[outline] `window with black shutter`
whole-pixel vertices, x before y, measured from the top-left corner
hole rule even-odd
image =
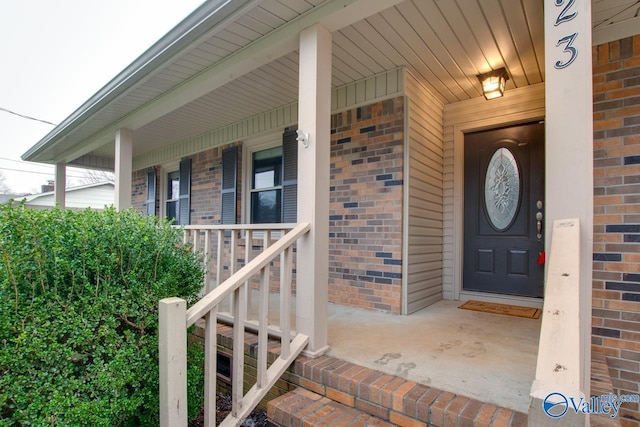
[[[186,225],[190,224],[190,200],[191,178],[191,159],[184,159],[180,161],[178,170],[170,170],[166,175],[166,187],[164,191],[164,215],[168,220],[173,220],[175,225]]]
[[[230,148],[223,150],[222,157],[222,167],[221,222],[223,224],[236,224],[236,201],[237,173],[238,151],[238,147],[235,146]]]
[[[190,200],[191,178],[191,159],[185,159],[180,162],[179,175],[179,206],[178,225],[186,225],[190,224]]]
[[[283,180],[282,185],[283,189],[282,200],[282,223],[297,223],[297,175],[298,169],[297,165],[298,159],[298,146],[297,135],[295,130],[286,129],[283,135],[283,143],[282,147],[283,159]]]
[[[282,136],[282,143],[277,145],[270,142],[254,145],[253,149],[249,148],[248,153],[248,197],[245,199],[248,205],[245,210],[250,222],[255,224],[266,223],[295,223],[297,219],[297,169],[298,145],[296,131],[287,129]]]

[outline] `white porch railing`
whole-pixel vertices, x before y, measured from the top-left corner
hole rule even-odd
[[[567,413],[558,421],[546,414],[543,403],[561,403],[561,396],[579,398],[584,396],[585,386],[582,382],[584,368],[588,369],[583,360],[580,326],[581,316],[591,316],[590,312],[584,314],[581,300],[580,289],[580,221],[576,219],[554,221],[545,290],[545,295],[538,352],[536,374],[530,393],[531,398],[528,419],[528,426],[557,425],[556,422],[561,422],[563,426],[584,426],[586,416],[581,413],[576,414],[567,402]]]
[[[293,267],[293,245],[310,230],[310,224],[303,223],[296,225],[245,225],[185,226],[185,243],[189,238],[197,251],[201,240],[205,253],[209,254],[210,232],[217,234],[216,276],[212,278],[209,267],[205,278],[206,294],[187,311],[185,301],[178,298],[169,298],[161,301],[159,307],[160,419],[162,427],[187,427],[186,330],[202,317],[205,321],[205,426],[215,427],[216,369],[216,326],[219,306],[231,295],[232,308],[227,315],[233,323],[234,330],[232,386],[232,411],[221,425],[228,426],[238,425],[256,406],[308,343],[308,337],[300,332],[291,339],[290,314],[291,283]],[[258,335],[257,383],[243,396],[244,358],[244,336],[247,313],[247,298],[250,280],[259,275],[258,319],[255,325]],[[269,331],[268,313],[270,264],[280,256],[280,324],[277,332],[281,339],[281,355],[267,369],[267,343]],[[235,272],[239,230],[246,234],[245,266]],[[230,246],[229,277],[223,281],[224,249],[225,232],[230,231]],[[263,239],[263,251],[251,260],[252,237],[256,231],[261,231]],[[278,240],[269,246],[272,230],[290,230]],[[207,268],[212,260],[206,258]]]

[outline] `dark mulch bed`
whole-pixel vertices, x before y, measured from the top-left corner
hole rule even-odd
[[[219,425],[231,411],[232,403],[230,395],[218,392],[216,396],[216,425]],[[242,424],[242,426],[249,427],[265,427],[271,425],[268,423],[266,411],[260,408],[256,408]],[[189,422],[189,427],[204,427],[204,410],[202,410],[198,417]]]

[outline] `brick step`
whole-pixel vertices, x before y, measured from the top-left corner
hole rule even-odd
[[[591,396],[598,396],[614,394],[614,390],[608,368],[606,356],[603,353],[592,351],[591,366]],[[593,427],[621,427],[621,422],[619,418],[612,419],[610,416],[602,414],[598,415],[592,414],[590,417],[590,425]]]
[[[268,417],[270,422],[282,427],[321,426],[350,426],[354,427],[377,426],[394,426],[391,424],[355,408],[349,407],[304,389],[299,388],[268,402]]]
[[[405,378],[388,374],[328,356],[322,356],[312,359],[301,356],[296,360],[293,371],[285,374],[287,381],[315,394],[337,402],[346,407],[359,410],[385,422],[401,426],[424,427],[429,426],[518,427],[527,425],[527,415],[522,413],[418,383]]]

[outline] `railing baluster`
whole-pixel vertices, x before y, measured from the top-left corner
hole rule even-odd
[[[217,305],[205,316],[205,367],[204,371],[205,377],[204,388],[204,414],[205,418],[204,423],[205,427],[216,427],[216,406],[217,354]]]
[[[223,260],[224,240],[224,230],[219,229],[217,235],[217,254],[216,277],[216,286],[222,283]]]
[[[290,330],[291,290],[292,268],[292,248],[286,248],[280,255],[281,260],[280,287],[280,329],[282,333],[281,338],[281,357],[288,358],[290,353]]]
[[[210,231],[205,229],[204,244],[204,259],[203,259],[205,271],[205,292],[209,293],[212,289],[211,282],[211,274],[209,266],[210,266]]]
[[[230,251],[230,265],[229,263],[230,277],[236,272],[237,264],[237,230],[231,230]],[[235,304],[234,300],[236,297],[234,292],[230,298],[230,306],[231,314],[234,315],[235,311],[234,312],[236,304]]]
[[[233,335],[234,339],[233,346],[232,401],[232,414],[235,418],[239,413],[243,406],[244,386],[243,382],[244,376],[244,349],[245,333],[246,305],[246,293],[247,287],[243,284],[234,291],[234,305],[233,309],[234,319]]]
[[[196,229],[192,229],[190,234],[193,242],[192,244],[193,248],[193,252],[195,253],[197,252],[198,244],[198,237],[199,231]]]
[[[268,326],[269,284],[270,268],[268,264],[260,271],[259,314],[258,349],[257,372],[257,387],[262,388],[267,382],[267,377],[266,373],[267,367]]]
[[[252,248],[253,230],[246,230],[245,239],[245,265],[251,261],[252,257]],[[250,285],[250,280],[246,280],[245,284],[248,290],[247,301],[247,305],[249,312],[252,306],[252,293]]]

